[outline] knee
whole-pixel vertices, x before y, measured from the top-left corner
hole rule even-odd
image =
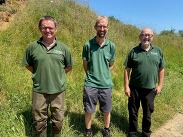
[[[37,133],[39,133],[43,132],[44,129],[47,128],[47,121],[43,121],[39,122],[36,122],[35,125],[35,129]]]
[[[110,112],[104,112],[103,115],[107,117],[110,116]]]

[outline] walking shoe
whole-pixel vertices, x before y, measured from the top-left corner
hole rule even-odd
[[[126,134],[126,137],[139,137],[135,134],[131,134],[130,133]]]
[[[90,131],[85,131],[84,133],[84,137],[93,137],[93,133],[91,129]]]
[[[104,129],[102,133],[103,135],[103,137],[111,137],[110,134],[110,130],[108,130]]]

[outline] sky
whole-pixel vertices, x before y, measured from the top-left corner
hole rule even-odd
[[[95,12],[99,15],[106,16],[113,16],[117,19],[126,24],[134,25],[140,29],[144,28],[145,27],[149,27],[153,29],[156,33],[159,33],[164,30],[171,30],[175,29],[175,32],[178,32],[179,30],[183,30],[183,0],[150,0],[152,1],[144,0],[79,0],[81,3],[81,1],[89,6],[91,10]]]

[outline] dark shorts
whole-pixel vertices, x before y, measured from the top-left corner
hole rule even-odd
[[[112,108],[112,88],[99,88],[89,87],[85,86],[84,89],[83,100],[84,108],[85,112],[91,113],[95,112],[96,106],[98,101],[99,101],[100,109],[100,111],[104,113],[107,112],[111,112]]]

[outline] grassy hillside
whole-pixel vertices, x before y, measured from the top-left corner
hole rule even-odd
[[[3,29],[7,26],[5,24],[9,23],[10,21],[11,23],[12,17],[13,15],[22,9],[22,6],[24,6],[23,4],[24,0],[0,0],[0,30],[5,30]]]
[[[38,39],[40,36],[37,26],[38,20],[42,15],[50,15],[56,18],[58,23],[58,29],[57,38],[59,39],[69,47],[72,53],[75,65],[72,72],[67,75],[66,108],[67,106],[62,136],[65,137],[74,137],[83,135],[84,125],[84,115],[82,103],[82,97],[84,77],[84,72],[82,66],[82,61],[81,57],[82,47],[85,42],[95,36],[95,32],[93,28],[97,15],[86,6],[80,5],[71,0],[67,1],[61,0],[53,0],[53,2],[46,0],[27,0],[25,8],[15,16],[13,22],[6,31],[0,32],[0,113],[0,137],[17,137],[34,136],[32,128],[31,101],[31,91],[32,87],[31,74],[24,68],[21,65],[23,55],[28,43]],[[156,97],[155,110],[153,117],[153,122],[152,129],[155,130],[170,118],[177,112],[183,112],[183,86],[182,88],[183,80],[182,78],[183,74],[183,39],[179,37],[169,36],[163,36],[155,35],[153,44],[160,46],[164,52],[167,64],[166,70],[164,87],[161,95]],[[134,26],[124,24],[110,17],[108,37],[117,45],[117,57],[113,74],[114,87],[113,94],[113,107],[111,125],[111,130],[114,137],[124,137],[128,127],[127,121],[128,117],[127,108],[127,98],[124,94],[123,87],[123,63],[127,54],[130,49],[139,43],[138,36],[140,30]],[[101,136],[102,122],[102,115],[98,110],[95,114],[93,122],[94,133],[97,137]],[[139,128],[141,128],[141,121],[139,121]]]

